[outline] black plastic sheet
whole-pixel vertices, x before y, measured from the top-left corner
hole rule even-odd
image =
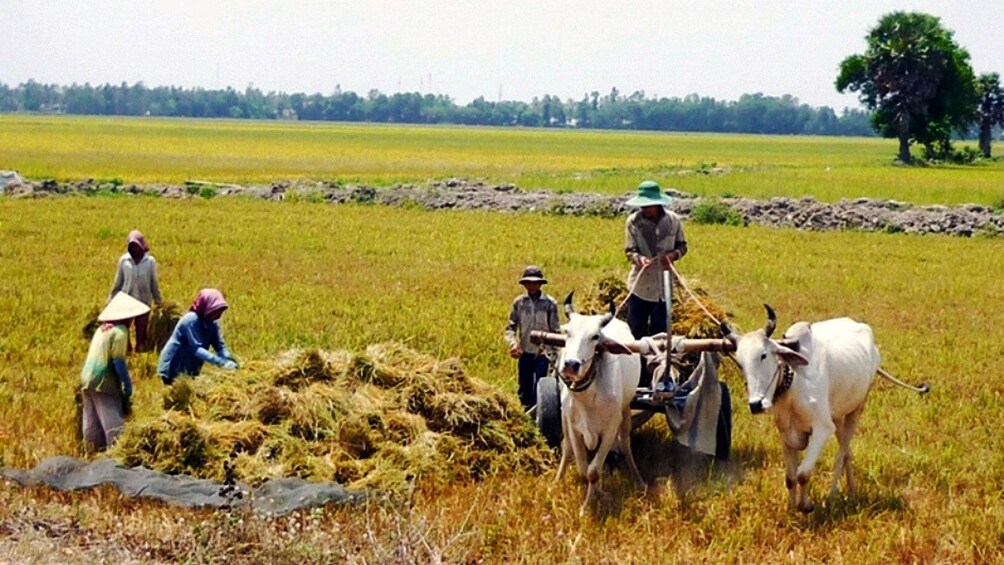
[[[127,468],[108,458],[90,462],[66,456],[55,456],[43,460],[33,470],[0,469],[0,475],[24,486],[46,485],[59,490],[68,491],[88,489],[103,485],[112,485],[128,498],[149,498],[188,508],[249,508],[259,514],[278,516],[300,509],[314,508],[331,503],[339,504],[359,502],[365,498],[365,492],[347,490],[338,483],[316,483],[297,478],[286,478],[267,481],[254,490],[241,485],[227,485],[183,475],[171,475],[141,467]]]

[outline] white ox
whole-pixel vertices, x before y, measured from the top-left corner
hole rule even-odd
[[[841,472],[846,473],[847,492],[854,492],[855,484],[851,462],[850,441],[857,427],[870,387],[881,362],[871,327],[845,317],[813,323],[799,322],[790,327],[781,341],[769,339],[776,326],[776,315],[766,304],[768,320],[764,328],[739,336],[723,324],[729,339],[737,344],[736,358],[746,379],[751,411],[755,414],[772,408],[776,425],[781,435],[790,505],[803,512],[811,512],[814,507],[807,494],[811,473],[827,440],[835,433],[839,444],[830,496],[837,495]],[[798,451],[806,452],[800,463]]]
[[[627,324],[614,318],[612,313],[604,315],[578,315],[572,309],[572,293],[565,299],[565,310],[569,320],[561,329],[567,338],[558,363],[564,384],[561,388],[562,452],[555,483],[560,481],[569,463],[570,456],[574,457],[579,472],[586,477],[588,484],[587,494],[579,513],[584,513],[593,497],[601,493],[600,479],[606,457],[616,440],[637,486],[644,489],[645,484],[635,464],[630,445],[631,417],[630,405],[639,382],[641,371],[641,359],[638,354],[630,352],[623,344],[634,339]],[[590,460],[588,452],[595,452]]]

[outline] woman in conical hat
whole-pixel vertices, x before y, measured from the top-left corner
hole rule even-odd
[[[161,353],[158,364],[158,373],[165,384],[171,385],[178,375],[198,376],[204,363],[208,361],[227,370],[236,370],[238,366],[223,340],[218,321],[228,306],[221,292],[216,289],[201,289],[188,312],[178,321],[170,338]],[[215,355],[209,348],[215,349]]]
[[[132,230],[127,236],[127,252],[121,256],[118,262],[115,280],[109,297],[109,301],[120,291],[124,292],[141,302],[148,305],[152,302],[156,303],[159,308],[163,303],[158,281],[156,260],[149,252],[149,246],[140,230]],[[136,337],[136,351],[145,351],[149,346],[147,338],[147,329],[149,321],[149,315],[145,314],[135,319]]]
[[[113,444],[121,430],[133,390],[133,386],[125,362],[128,345],[128,324],[135,318],[149,313],[150,307],[123,292],[117,292],[97,318],[102,323],[93,336],[81,374],[82,419],[81,424],[83,438],[92,450],[105,450]]]

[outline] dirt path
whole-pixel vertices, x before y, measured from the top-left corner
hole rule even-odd
[[[152,194],[172,198],[244,196],[276,201],[299,200],[333,203],[358,203],[416,207],[431,210],[490,210],[502,212],[532,212],[556,215],[585,215],[615,217],[629,213],[624,204],[631,195],[614,196],[592,193],[559,193],[543,190],[524,190],[510,184],[493,185],[477,181],[455,179],[382,188],[303,181],[244,186],[193,181],[184,185],[102,185],[90,180],[68,183],[49,181],[29,181],[1,176],[4,196],[11,198],[35,198],[61,195],[118,192],[130,194]],[[703,199],[694,195],[670,191],[674,199],[671,208],[686,219],[698,222],[702,206],[723,206],[733,209],[744,224],[822,231],[848,229],[870,231],[943,234],[966,237],[977,235],[1000,236],[1004,231],[1004,220],[999,211],[981,205],[941,206],[917,206],[908,203],[862,198],[831,203],[819,202],[810,197],[800,199],[778,198],[762,201],[745,198]]]

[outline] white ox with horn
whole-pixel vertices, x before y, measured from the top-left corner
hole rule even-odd
[[[790,327],[782,340],[769,339],[776,326],[776,315],[769,305],[765,305],[769,319],[764,328],[739,336],[724,323],[722,328],[729,340],[737,343],[736,358],[745,377],[751,411],[755,414],[771,409],[781,437],[786,467],[786,484],[789,494],[789,504],[804,513],[815,509],[807,494],[811,474],[825,444],[836,433],[839,444],[830,496],[837,495],[841,472],[846,473],[847,492],[853,492],[855,484],[851,463],[850,441],[857,427],[870,388],[880,364],[880,356],[870,326],[845,317],[813,323],[799,322]],[[803,449],[804,457],[799,463],[799,452]]]
[[[583,514],[594,496],[601,494],[600,479],[607,454],[616,441],[638,488],[645,488],[645,484],[635,464],[630,445],[631,417],[630,405],[639,382],[641,371],[641,357],[622,345],[634,339],[627,324],[613,317],[613,312],[603,315],[581,315],[573,312],[571,292],[565,300],[565,310],[569,321],[561,327],[566,339],[559,361],[561,379],[564,384],[561,388],[562,452],[555,483],[561,480],[568,465],[570,456],[574,458],[579,472],[586,477],[588,484],[587,496],[580,509]],[[588,452],[595,452],[590,460]]]

